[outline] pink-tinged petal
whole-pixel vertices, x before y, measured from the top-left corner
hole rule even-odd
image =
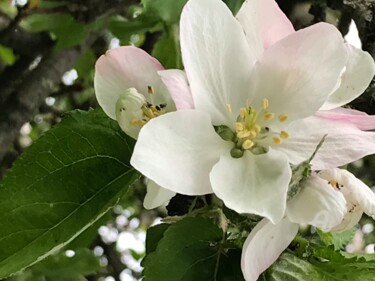
[[[214,164],[219,161],[220,155],[231,148],[232,144],[221,139],[212,126],[211,120],[208,114],[204,112],[196,110],[183,110],[162,115],[149,121],[141,130],[131,159],[131,163],[134,167],[148,178],[154,181],[161,186],[175,192],[188,195],[199,195],[212,193],[211,185],[209,179],[209,174]]]
[[[147,209],[153,209],[161,206],[167,203],[170,199],[176,195],[176,193],[160,186],[151,180],[148,180],[147,185],[147,192],[143,202],[143,206]]]
[[[261,54],[263,50],[269,47],[285,37],[295,32],[293,25],[282,11],[274,0],[246,0],[243,4],[236,17],[237,17],[244,29],[250,47],[257,53]]]
[[[186,109],[194,109],[194,104],[193,99],[188,82],[185,72],[180,70],[164,70],[158,72],[162,80],[167,87],[172,98],[176,106],[177,110]]]
[[[375,130],[375,115],[368,115],[363,112],[351,109],[345,108],[338,108],[327,111],[318,111],[316,115],[325,119],[335,121],[339,121],[352,124],[358,128],[362,130]]]
[[[314,116],[293,122],[286,130],[289,134],[289,138],[285,140],[282,144],[273,147],[285,153],[292,164],[298,164],[308,159],[315,150],[324,135],[327,135],[322,145],[312,162],[313,168],[315,170],[329,169],[347,164],[368,155],[375,153],[375,132],[368,132],[362,131],[352,124],[340,121],[336,121]]]
[[[341,83],[338,89],[332,93],[324,104],[321,109],[323,110],[327,110],[339,107],[344,105],[350,102],[362,94],[366,89],[369,85],[375,73],[375,64],[373,59],[369,53],[356,48],[348,44],[347,45],[347,50],[349,55],[345,70],[341,78]]]
[[[287,205],[287,216],[290,221],[301,224],[309,224],[319,228],[324,231],[328,231],[333,227],[339,224],[342,220],[347,212],[346,201],[344,197],[340,192],[335,190],[327,181],[322,179],[316,175],[312,175],[309,179],[304,182],[303,187],[299,194],[290,200]]]
[[[165,86],[156,72],[163,69],[162,65],[154,58],[141,49],[129,46],[112,49],[106,52],[106,54],[101,56],[96,63],[95,70],[94,84],[96,96],[99,104],[110,118],[116,119],[116,114],[115,109],[116,103],[120,95],[124,93],[129,88],[134,88],[149,100],[148,86],[152,86],[155,91],[153,98],[156,104],[167,103],[168,107],[174,108],[173,102],[169,96]]]
[[[180,24],[180,34],[181,48],[183,61],[193,97],[195,108],[209,113],[214,125],[225,125],[232,126],[239,113],[239,109],[245,105],[247,100],[250,86],[250,72],[255,61],[250,58],[250,51],[242,27],[222,0],[189,0],[182,12]],[[227,104],[231,104],[233,115],[226,112]]]
[[[281,153],[271,149],[266,154],[257,155],[247,152],[240,158],[234,158],[228,153],[222,155],[219,162],[214,166],[211,172],[210,177],[212,188],[215,194],[224,201],[225,205],[239,213],[250,213],[259,215],[267,218],[274,223],[280,221],[284,215],[286,204],[288,186],[291,178],[291,171],[286,157]]]
[[[290,222],[286,217],[277,224],[273,224],[266,219],[264,219],[257,224],[245,241],[242,252],[241,263],[241,267],[246,281],[254,281],[258,280],[259,275],[272,265],[293,240],[297,234],[299,226],[297,224]]]
[[[255,104],[255,108],[260,108],[263,100],[266,97],[270,102],[269,111],[275,113],[276,116],[284,114],[288,114],[288,121],[306,117],[311,115],[319,109],[336,86],[338,78],[341,74],[347,59],[347,52],[340,33],[333,25],[323,23],[319,23],[296,32],[278,42],[267,49],[264,55],[255,68],[252,77],[252,84],[253,90],[256,94],[252,104]]]

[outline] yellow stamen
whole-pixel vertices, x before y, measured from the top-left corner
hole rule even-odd
[[[257,132],[253,130],[251,130],[250,133],[250,138],[254,139],[255,137],[256,139],[257,133]]]
[[[244,125],[241,123],[240,122],[236,122],[235,124],[235,128],[236,132],[239,132],[244,130]]]
[[[250,131],[246,130],[245,130],[238,132],[237,135],[238,138],[245,138],[250,136]]]
[[[269,105],[269,100],[265,98],[264,100],[263,98],[263,104],[262,102],[263,108],[264,110],[268,109]]]
[[[146,121],[139,119],[134,118],[136,119],[132,119],[130,122],[131,125],[136,126],[144,126],[142,125],[146,124]]]
[[[327,182],[333,187],[334,188],[340,189],[339,188],[339,183],[335,180],[331,180]]]
[[[288,115],[284,114],[278,116],[280,122],[284,122],[288,119]]]
[[[153,109],[147,108],[145,114],[146,116],[150,118],[154,118],[155,116],[153,111],[151,110]]]
[[[254,144],[251,140],[247,140],[242,144],[242,148],[246,150],[251,148]]]
[[[253,126],[253,130],[257,133],[259,133],[261,130],[261,126],[258,124],[254,124]]]
[[[264,116],[265,120],[267,120],[268,121],[273,119],[274,117],[274,113],[265,113]]]
[[[280,136],[281,138],[286,139],[290,136],[289,135],[286,131],[281,131]]]
[[[154,94],[154,88],[152,86],[148,86],[148,93],[150,94]]]
[[[281,144],[282,142],[281,138],[279,137],[274,137],[273,140],[274,143],[277,144]]]
[[[232,113],[232,109],[230,104],[227,104],[226,107],[228,113]]]

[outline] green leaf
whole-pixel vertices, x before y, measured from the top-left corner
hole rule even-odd
[[[167,224],[164,224],[164,223],[149,228],[147,231],[146,242],[146,255],[147,255],[155,251],[160,240],[162,239],[165,232],[169,227],[171,225]]]
[[[79,58],[74,67],[76,70],[79,78],[83,79],[88,76],[92,74],[95,64],[96,58],[94,52],[90,49],[87,51]]]
[[[142,0],[142,4],[144,5],[145,13],[149,15],[154,15],[161,19],[168,24],[171,24],[178,23],[180,18],[180,15],[185,4],[186,4],[187,0]]]
[[[13,18],[17,15],[18,11],[16,6],[12,4],[12,1],[2,1],[0,0],[0,11],[4,13],[10,17]]]
[[[221,247],[221,241],[223,237],[223,233],[217,225],[213,224],[209,219],[199,218],[186,218],[168,227],[161,227],[153,232],[154,235],[152,244],[149,240],[148,253],[144,261],[144,281],[177,281],[214,280],[219,281],[230,280],[232,281],[243,280],[242,274],[240,268],[240,256],[238,252],[225,252]],[[159,241],[157,245],[156,250],[152,252],[156,243],[162,234],[163,236]]]
[[[268,271],[266,280],[273,281],[304,281],[309,280],[320,281],[329,280],[324,277],[313,265],[288,253],[284,253],[272,266]],[[335,280],[334,278],[330,280]]]
[[[237,14],[237,13],[241,7],[244,1],[245,0],[224,0],[224,1],[227,5],[234,15]]]
[[[57,44],[55,47],[56,50],[60,50],[64,48],[72,47],[80,44],[88,35],[89,31],[85,25],[81,24],[74,19],[71,15],[65,14],[33,14],[24,19],[21,23],[21,26],[28,31],[33,32],[38,32],[47,31],[53,33],[57,40]]]
[[[160,29],[158,26],[158,21],[153,17],[149,17],[141,15],[136,18],[131,20],[121,17],[117,16],[110,19],[108,27],[112,34],[125,44],[129,44],[131,40],[131,36],[136,34],[140,34],[148,32],[152,32]]]
[[[352,228],[352,229],[339,233],[330,232],[326,233],[318,229],[317,228],[317,232],[322,241],[328,246],[333,245],[335,250],[339,250],[344,248],[349,242],[351,242],[356,232],[356,228]]]
[[[366,281],[374,280],[375,268],[375,262],[367,262],[364,260],[350,259],[346,259],[342,255],[339,259],[337,255],[330,255],[334,257],[335,261],[325,260],[323,261],[317,260],[312,263],[285,252],[272,266],[267,272],[267,280],[273,281],[277,281],[281,280],[286,281],[307,281],[305,280],[328,281],[357,280]],[[338,254],[338,252],[333,252]]]
[[[0,278],[6,277],[33,264],[61,248],[80,234],[109,210],[124,193],[136,178],[136,173],[129,164],[134,142],[121,131],[117,123],[106,116],[103,112],[98,110],[89,112],[75,111],[69,114],[54,128],[50,130],[30,147],[16,162],[0,186]]]
[[[158,59],[161,63],[166,69],[172,68],[176,69],[182,69],[182,60],[181,55],[178,38],[178,33],[177,28],[171,28],[171,31],[167,33],[164,33],[162,37],[156,43],[152,52],[152,56]]]
[[[0,45],[0,59],[7,65],[12,65],[16,60],[15,53],[14,55],[13,50],[2,45]]]
[[[97,257],[88,249],[80,249],[75,251],[75,253],[73,257],[66,256],[65,252],[60,253],[56,255],[51,256],[47,259],[31,268],[29,268],[33,271],[34,275],[37,275],[58,280],[69,280],[78,279],[79,276],[93,274],[97,272],[101,269],[99,261]]]

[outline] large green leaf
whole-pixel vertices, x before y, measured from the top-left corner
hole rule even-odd
[[[199,218],[187,218],[170,226],[164,225],[153,228],[153,230],[148,232],[148,236],[155,236],[153,237],[148,237],[147,246],[147,254],[144,263],[144,281],[194,281],[198,280],[227,281],[242,281],[243,279],[240,267],[240,251],[235,250],[227,252],[222,248],[223,231],[217,225],[213,224],[209,219]]]
[[[126,136],[119,128],[117,123],[109,118],[101,111],[74,111],[64,118],[61,123],[49,131],[30,147],[17,161],[0,186],[0,279],[7,276],[33,264],[61,248],[80,234],[104,214],[127,190],[130,184],[134,181],[136,174],[129,164],[132,148],[134,141]]]

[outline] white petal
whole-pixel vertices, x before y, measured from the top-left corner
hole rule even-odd
[[[375,219],[375,195],[373,191],[364,183],[347,170],[335,168],[336,169],[324,170],[319,172],[319,176],[329,181],[334,180],[337,184],[339,190],[345,197],[347,201],[352,207],[348,206],[348,211],[354,210],[357,206],[367,214]]]
[[[263,57],[254,70],[252,77],[252,81],[253,91],[257,94],[254,98],[255,108],[259,108],[264,98],[269,99],[270,103],[269,111],[275,113],[276,116],[284,114],[288,114],[288,121],[306,117],[311,115],[319,109],[336,86],[339,77],[346,62],[347,54],[341,35],[335,27],[329,24],[323,23],[319,23],[298,31],[279,41],[266,50]]]
[[[263,49],[265,49],[287,36],[295,32],[292,24],[286,16],[280,9],[274,0],[252,0],[244,2],[236,17],[237,17],[244,29],[246,36],[248,42],[253,54],[254,54],[257,60],[261,55],[263,53]]]
[[[231,148],[232,144],[221,139],[212,126],[210,118],[207,113],[195,110],[184,110],[165,114],[151,120],[143,127],[140,133],[132,156],[131,163],[134,167],[147,177],[163,187],[175,192],[188,195],[200,195],[213,192],[212,191],[209,179],[209,173],[214,165],[219,159],[220,155]]]
[[[301,224],[309,224],[319,228],[326,232],[341,222],[347,212],[346,201],[343,195],[337,191],[326,181],[315,175],[312,175],[303,185],[301,192],[288,202],[287,207],[287,217],[293,222]]]
[[[284,215],[286,204],[287,191],[291,176],[291,170],[288,162],[285,156],[281,153],[270,149],[268,153],[257,155],[247,152],[240,158],[234,158],[228,153],[222,155],[219,162],[214,166],[210,175],[211,182],[214,193],[230,208],[239,213],[251,213],[263,216],[267,218],[274,223],[278,222]]]
[[[250,57],[251,55],[253,61],[257,61],[262,55],[264,50],[262,37],[261,30],[261,16],[259,13],[261,1],[256,0],[252,1],[245,1],[242,5],[236,16],[236,17],[241,24],[243,29],[245,33],[246,39],[247,40],[250,52]]]
[[[185,6],[181,15],[180,28],[181,48],[183,61],[193,97],[195,108],[209,112],[214,125],[225,125],[232,126],[232,123],[239,114],[239,109],[244,106],[248,97],[248,91],[250,87],[249,80],[250,72],[254,63],[250,56],[250,51],[242,27],[225,4],[220,0],[190,0]],[[231,104],[234,114],[230,116],[226,111],[227,104]]]
[[[327,110],[339,107],[344,105],[350,102],[362,94],[366,89],[369,85],[375,73],[375,65],[373,59],[369,53],[356,48],[348,44],[346,44],[349,56],[346,64],[346,68],[341,78],[341,83],[338,89],[331,94],[328,99],[324,104],[321,109],[323,110]]]
[[[302,120],[294,121],[289,127],[285,129],[289,134],[289,138],[281,144],[273,147],[276,149],[285,153],[292,164],[298,164],[308,159],[315,150],[317,145],[321,140],[324,135],[327,135],[323,144],[314,158],[312,162],[314,170],[328,169],[344,165],[359,159],[367,155],[375,153],[375,132],[365,132],[360,130],[353,124],[339,120],[335,121],[315,116]]]
[[[143,202],[143,206],[147,209],[153,209],[161,206],[168,202],[170,199],[176,195],[176,193],[160,186],[151,180],[148,180],[147,185],[147,192]]]
[[[259,275],[274,263],[280,255],[288,246],[292,241],[296,235],[299,227],[298,224],[291,223],[286,217],[277,224],[273,224],[266,219],[264,219],[260,222],[257,225],[251,232],[244,243],[241,260],[241,267],[246,281],[254,281],[258,280]]]
[[[116,119],[115,107],[119,96],[125,92],[129,88],[136,88],[138,92],[142,94],[147,98],[148,96],[148,86],[152,86],[155,90],[154,100],[156,104],[167,103],[168,109],[173,110],[174,106],[173,102],[169,96],[168,91],[156,72],[163,69],[162,65],[154,58],[141,49],[130,46],[112,49],[106,52],[106,54],[101,56],[96,63],[94,83],[95,91],[99,104],[110,118]]]
[[[340,224],[337,225],[331,229],[328,230],[331,232],[342,232],[350,229],[357,225],[362,216],[363,212],[362,208],[361,208],[358,206],[350,206],[351,210],[351,212],[348,212],[344,217]]]
[[[174,70],[167,70],[159,71],[158,73],[163,81],[167,87],[172,98],[176,106],[177,110],[186,109],[193,109],[194,107],[193,99],[187,79],[186,75],[184,71],[180,70],[172,69]]]
[[[116,104],[116,118],[122,130],[127,134],[133,138],[137,139],[141,127],[130,123],[135,119],[143,119],[143,114],[142,107],[146,102],[146,101],[143,95],[139,94],[135,88],[128,88],[124,93],[120,95]]]

